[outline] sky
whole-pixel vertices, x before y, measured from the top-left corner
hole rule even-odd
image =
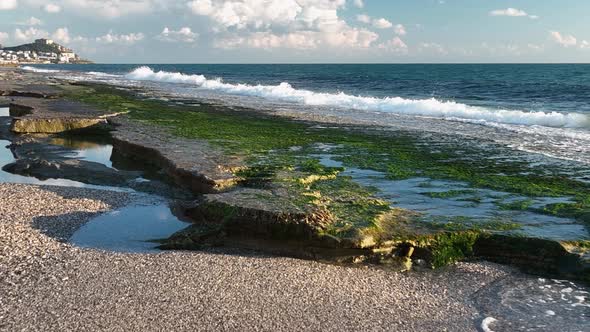
[[[579,62],[590,62],[590,0],[264,0],[0,0],[0,44],[10,46],[31,42],[37,38],[45,37],[72,48],[85,58],[102,63],[402,63]]]

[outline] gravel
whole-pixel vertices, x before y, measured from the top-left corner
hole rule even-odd
[[[128,254],[76,248],[64,242],[80,225],[98,213],[119,207],[132,199],[125,193],[76,188],[6,184],[0,184],[0,331],[35,331],[98,330],[105,331],[224,330],[249,331],[318,330],[475,331],[483,319],[470,299],[481,289],[497,281],[518,274],[510,269],[489,263],[463,263],[436,271],[400,273],[375,268],[338,266],[236,250],[218,250],[194,252],[166,252],[154,254]]]

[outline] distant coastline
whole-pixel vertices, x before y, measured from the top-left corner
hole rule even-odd
[[[26,64],[90,64],[94,62],[82,58],[73,50],[56,43],[52,39],[37,39],[32,43],[9,47],[4,47],[0,44],[0,66],[16,66]]]

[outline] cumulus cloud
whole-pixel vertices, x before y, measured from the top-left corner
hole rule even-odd
[[[229,49],[241,47],[269,49],[279,48],[294,49],[314,49],[323,45],[331,47],[360,48],[368,48],[378,37],[378,35],[370,31],[362,29],[349,29],[338,32],[327,32],[303,31],[284,34],[275,34],[271,32],[256,32],[243,36],[235,36],[217,39],[214,44],[215,47]]]
[[[384,18],[373,19],[369,16],[365,14],[360,14],[356,16],[357,21],[366,24],[372,24],[372,26],[379,29],[383,29],[394,28],[395,33],[402,36],[406,34],[406,29],[402,24],[398,24],[394,26],[390,21]]]
[[[140,41],[144,39],[145,37],[143,33],[116,34],[110,32],[105,35],[95,38],[96,42],[100,43],[109,44],[117,44],[130,45]]]
[[[1,0],[0,3],[0,10],[10,10],[15,9],[18,5],[17,0]]]
[[[161,33],[155,38],[162,41],[171,42],[179,42],[192,43],[196,41],[200,34],[194,32],[188,27],[183,27],[177,31],[171,30],[166,26]]]
[[[48,13],[58,13],[61,11],[61,7],[60,6],[53,3],[48,3],[43,6],[43,10],[47,12]]]
[[[294,21],[298,15],[302,14],[303,8],[294,0],[269,0],[265,1],[257,0],[196,0],[186,3],[194,14],[208,17],[222,28],[229,28],[244,29],[248,27],[258,28],[266,28],[272,25],[285,25]]]
[[[391,28],[393,25],[390,21],[384,18],[380,18],[378,19],[374,19],[372,23],[374,27],[380,29],[384,29]]]
[[[52,34],[51,38],[60,43],[66,44],[70,42],[71,38],[67,27],[62,27],[64,28],[59,28]]]
[[[346,0],[194,0],[186,4],[194,14],[208,17],[214,25],[214,31],[219,33],[213,46],[223,48],[235,48],[240,46],[269,49],[276,48],[287,48],[310,49],[322,46],[337,47],[362,48],[369,47],[379,36],[371,31],[350,26],[338,16],[338,11],[346,4]]]
[[[519,9],[513,8],[508,8],[506,9],[502,9],[494,10],[490,11],[489,15],[492,16],[499,16],[520,17],[527,17],[531,19],[536,19],[540,18],[536,15],[531,15],[524,11]]]
[[[166,3],[158,0],[62,0],[61,3],[63,8],[79,12],[86,15],[98,16],[111,19],[123,16],[130,15],[145,14],[153,12],[161,5]]]
[[[0,32],[0,43],[2,43],[8,40],[9,38],[9,34],[5,32]]]
[[[550,31],[549,33],[552,40],[562,46],[567,48],[570,47],[575,47],[578,43],[576,38],[573,35],[563,34],[557,31]]]
[[[396,36],[392,38],[392,39],[378,45],[378,48],[390,51],[397,53],[407,53],[408,51],[408,46],[400,37]]]
[[[582,40],[580,43],[580,48],[583,49],[590,49],[590,43],[586,40]]]
[[[25,30],[18,29],[20,28],[15,29],[14,34],[14,40],[18,42],[24,43],[27,42],[31,42],[35,39],[48,37],[49,33],[46,31],[42,30],[32,27],[29,28]]]
[[[360,14],[356,16],[357,20],[358,21],[362,23],[368,24],[372,21],[371,20],[370,16],[364,14]]]
[[[407,32],[405,26],[401,24],[397,24],[396,26],[395,24],[394,30],[397,35],[403,36],[407,34]]]
[[[312,49],[317,47],[317,42],[312,33],[308,32],[295,32],[282,35],[278,35],[268,32],[258,32],[242,37],[237,36],[215,40],[215,47],[227,49],[231,49],[241,47],[268,49],[280,48],[295,49]]]
[[[18,22],[16,23],[17,25],[34,26],[38,26],[43,24],[43,22],[39,19],[33,16],[23,21]]]
[[[364,1],[362,0],[354,0],[353,3],[355,7],[360,8],[364,8]]]

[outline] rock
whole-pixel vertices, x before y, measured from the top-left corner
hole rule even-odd
[[[240,180],[233,173],[242,167],[240,158],[228,156],[204,141],[183,138],[174,136],[159,127],[141,124],[122,117],[110,120],[116,130],[112,132],[114,149],[113,154],[136,160],[154,165],[161,169],[178,185],[198,194],[223,192],[233,187]]]
[[[568,250],[567,246],[557,241],[537,238],[529,238],[506,235],[494,234],[495,235],[487,234],[479,237],[474,246],[474,254],[479,257],[492,261],[507,264],[515,265],[527,272],[566,278],[590,281],[590,261],[584,257],[583,253],[578,253]]]
[[[229,234],[247,234],[257,237],[269,239],[283,239],[318,240],[320,235],[333,220],[329,212],[321,208],[312,206],[297,206],[287,197],[276,195],[267,190],[242,188],[226,193],[205,195],[203,199],[196,202],[194,206],[185,210],[185,215],[196,223],[217,224],[223,225],[224,230]]]
[[[59,133],[80,130],[106,130],[110,129],[107,118],[118,115],[106,112],[81,103],[63,100],[55,100],[28,98],[19,98],[10,103],[10,114],[13,118],[11,126],[11,130],[16,133]]]

